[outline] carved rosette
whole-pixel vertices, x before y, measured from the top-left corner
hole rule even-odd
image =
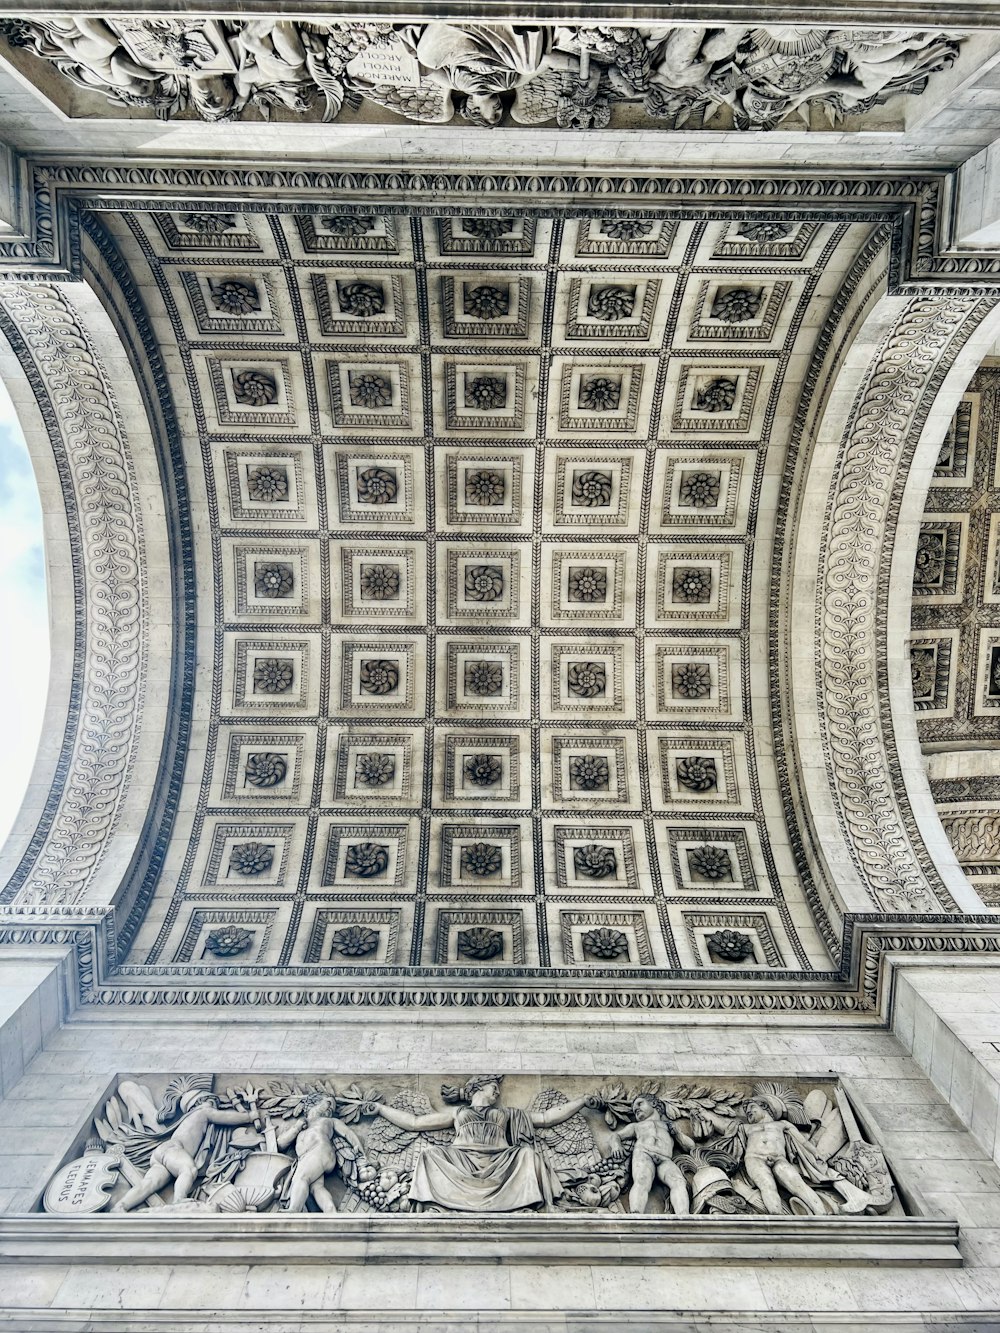
[[[55,811],[42,840],[28,850],[33,862],[14,900],[19,903],[74,904],[84,896],[118,820],[126,794],[137,730],[145,663],[146,620],[142,594],[143,542],[129,444],[108,375],[71,305],[56,286],[0,283],[0,323],[11,322],[14,345],[31,380],[58,456],[62,455],[77,509],[73,557],[83,576],[86,630],[76,736]]]
[[[832,783],[853,859],[876,904],[889,911],[931,911],[954,905],[934,898],[923,866],[930,859],[916,849],[899,799],[906,786],[894,776],[886,742],[892,731],[887,702],[880,698],[880,665],[886,655],[878,618],[887,593],[888,571],[884,553],[890,549],[898,495],[932,398],[945,372],[992,305],[988,300],[952,293],[935,298],[920,297],[911,301],[874,356],[857,397],[840,449],[821,561],[822,711]]]

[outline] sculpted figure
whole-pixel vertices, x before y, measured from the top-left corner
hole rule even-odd
[[[895,87],[905,87],[933,72],[948,67],[957,56],[958,44],[943,34],[912,30],[849,30],[832,31],[831,40],[846,56],[844,63],[845,70],[860,87],[854,100],[858,101]]]
[[[448,122],[457,113],[474,123],[487,126],[499,124],[509,101],[517,106],[520,93],[545,73],[568,71],[580,76],[580,58],[554,48],[551,28],[508,25],[458,25],[436,22],[421,26],[397,28],[396,39],[415,57],[422,79],[417,89],[375,88],[355,80],[354,85],[368,97],[414,120]]]
[[[417,1206],[428,1205],[465,1212],[507,1212],[540,1205],[549,1206],[563,1193],[563,1186],[536,1144],[534,1129],[562,1124],[592,1102],[585,1096],[566,1101],[543,1112],[532,1112],[500,1105],[503,1075],[491,1074],[474,1077],[461,1088],[442,1086],[442,1098],[454,1106],[419,1116],[379,1103],[377,1113],[401,1129],[420,1132],[454,1128],[456,1134],[451,1145],[423,1144],[415,1163],[408,1199]]]
[[[130,1080],[125,1080],[119,1083],[117,1091],[128,1112],[135,1127],[159,1134],[162,1130],[158,1111],[146,1086]]]
[[[735,1142],[743,1148],[743,1168],[748,1178],[759,1191],[767,1214],[780,1214],[785,1212],[778,1189],[779,1184],[794,1198],[799,1199],[812,1214],[826,1217],[828,1210],[812,1186],[816,1184],[832,1186],[844,1198],[839,1212],[850,1214],[863,1212],[873,1200],[867,1192],[856,1187],[822,1157],[803,1132],[788,1117],[791,1110],[802,1108],[797,1095],[778,1084],[757,1083],[746,1105],[747,1123],[736,1130]]]
[[[294,1142],[297,1161],[292,1173],[286,1210],[295,1213],[304,1212],[310,1194],[322,1212],[331,1213],[338,1212],[324,1178],[337,1169],[339,1161],[334,1139],[338,1135],[348,1141],[361,1158],[364,1151],[360,1140],[346,1124],[335,1116],[336,1106],[333,1097],[323,1097],[312,1104],[304,1116],[295,1120],[278,1135],[278,1148],[285,1148]]]
[[[218,1098],[207,1092],[191,1089],[180,1096],[181,1119],[169,1137],[151,1151],[149,1168],[140,1182],[132,1187],[115,1206],[113,1211],[130,1211],[174,1181],[173,1202],[180,1202],[188,1198],[194,1186],[200,1167],[197,1158],[212,1126],[236,1126],[249,1124],[258,1119],[256,1111],[226,1111],[219,1109]]]
[[[8,40],[32,50],[38,55],[52,60],[63,74],[79,87],[104,92],[110,99],[131,105],[156,107],[166,113],[177,106],[180,94],[180,85],[176,75],[152,70],[137,63],[128,53],[116,32],[102,18],[86,15],[68,17],[50,17],[43,22],[25,21],[8,31]]]
[[[672,1212],[681,1217],[690,1213],[690,1202],[684,1174],[673,1160],[674,1142],[688,1152],[696,1147],[695,1141],[676,1126],[664,1101],[651,1094],[642,1094],[631,1104],[635,1122],[624,1127],[611,1136],[611,1152],[614,1157],[625,1156],[625,1143],[631,1141],[633,1145],[631,1159],[632,1185],[629,1195],[629,1213],[646,1212],[652,1184],[657,1179],[668,1188]]]
[[[279,103],[299,113],[307,111],[317,87],[311,69],[311,57],[320,51],[322,45],[314,34],[292,21],[267,19],[246,21],[239,26],[231,41],[239,53],[239,68],[236,78],[238,96],[244,105],[251,101],[262,103]]]

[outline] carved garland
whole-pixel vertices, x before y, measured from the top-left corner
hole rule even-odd
[[[87,637],[78,724],[71,754],[65,753],[59,767],[65,774],[58,805],[51,815],[47,831],[32,846],[12,880],[18,902],[73,904],[83,898],[118,819],[126,792],[137,729],[145,663],[146,628],[142,593],[143,543],[129,447],[108,377],[72,308],[56,287],[0,284],[0,307],[20,334],[18,351],[33,382],[57,455],[64,462],[79,517],[78,548],[72,553],[83,572]]]
[[[895,483],[923,424],[922,403],[936,373],[947,366],[975,325],[976,298],[951,296],[938,299],[915,299],[886,337],[858,395],[841,451],[821,568],[822,661],[821,666],[824,724],[835,794],[855,862],[874,899],[883,909],[932,911],[937,905],[908,834],[887,759],[885,736],[887,722],[879,703],[877,622],[886,534],[891,524]]]

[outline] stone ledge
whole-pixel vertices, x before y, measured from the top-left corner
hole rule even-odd
[[[119,1264],[129,1259],[148,1263],[200,1263],[210,1253],[213,1262],[324,1263],[527,1263],[545,1261],[647,1265],[654,1262],[700,1263],[734,1259],[742,1262],[852,1264],[861,1263],[961,1267],[957,1221],[936,1219],[708,1218],[681,1219],[661,1215],[611,1220],[577,1216],[522,1217],[366,1216],[240,1216],[238,1220],[218,1217],[93,1215],[71,1220],[37,1213],[0,1218],[0,1264],[51,1262]]]

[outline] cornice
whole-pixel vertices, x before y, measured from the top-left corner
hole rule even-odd
[[[32,234],[0,241],[0,270],[12,278],[67,278],[81,275],[79,212],[119,208],[125,199],[133,209],[169,209],[199,199],[201,207],[235,209],[268,200],[288,211],[311,210],[335,198],[338,205],[378,206],[383,213],[407,211],[435,215],[463,212],[517,213],[519,197],[530,195],[535,208],[572,211],[581,218],[607,212],[609,205],[623,203],[634,217],[696,217],[723,220],[777,213],[787,220],[890,221],[893,227],[892,291],[988,286],[1000,280],[1000,255],[951,248],[954,172],[927,172],[919,176],[787,169],[750,178],[725,173],[698,176],[666,171],[564,170],[553,172],[427,169],[410,171],[288,165],[252,168],[236,163],[85,163],[33,159],[20,162]]]
[[[73,949],[76,984],[71,1004],[90,1016],[123,1014],[140,1008],[203,1022],[207,1010],[227,1009],[235,1016],[267,1010],[303,1016],[336,1009],[338,1015],[446,1011],[452,1015],[500,1008],[510,1014],[544,1011],[554,1014],[583,1010],[596,1019],[629,1013],[690,1021],[698,1016],[743,1021],[750,1015],[824,1023],[844,1016],[881,1024],[889,1014],[894,964],[909,958],[943,958],[976,964],[1000,956],[1000,917],[988,914],[958,918],[945,914],[903,915],[890,919],[880,914],[846,916],[841,968],[825,973],[789,973],[751,982],[744,973],[718,971],[709,983],[702,971],[637,969],[632,977],[581,970],[579,989],[564,970],[510,969],[494,973],[489,987],[480,971],[452,968],[382,968],[365,971],[325,966],[250,967],[234,965],[118,966],[114,908],[0,908],[0,949],[61,946]]]

